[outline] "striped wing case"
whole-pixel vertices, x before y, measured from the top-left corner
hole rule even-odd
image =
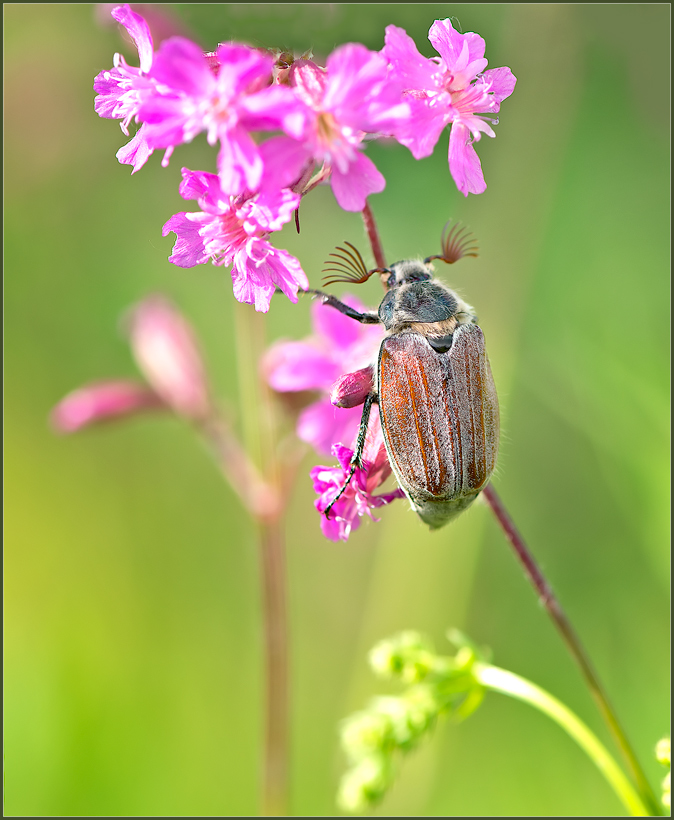
[[[449,352],[437,353],[423,336],[414,332],[397,334],[386,338],[381,346],[379,360],[379,400],[381,421],[390,461],[396,477],[421,518],[433,529],[443,526],[471,503],[488,481],[494,469],[499,441],[499,413],[497,396],[485,348],[483,333],[477,325],[468,324],[457,327]]]

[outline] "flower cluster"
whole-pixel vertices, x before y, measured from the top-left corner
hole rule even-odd
[[[362,815],[379,802],[391,786],[395,776],[397,759],[400,754],[412,750],[430,732],[440,716],[450,714],[465,718],[480,705],[483,697],[483,689],[470,673],[477,656],[466,639],[460,642],[456,656],[438,656],[429,640],[414,631],[406,631],[379,643],[371,650],[369,658],[372,669],[380,677],[398,680],[409,686],[401,695],[375,698],[365,710],[354,714],[344,721],[341,733],[342,746],[351,766],[342,779],[338,799],[341,809]]]
[[[298,290],[309,287],[298,259],[270,244],[269,237],[290,220],[302,197],[320,183],[330,184],[338,205],[348,211],[363,211],[368,195],[384,190],[385,179],[364,152],[367,141],[381,137],[395,138],[418,158],[430,155],[443,129],[450,124],[449,167],[458,187],[465,195],[486,189],[479,161],[471,143],[485,133],[493,138],[492,117],[516,84],[508,67],[486,71],[485,41],[474,33],[459,34],[448,20],[434,22],[429,36],[440,57],[424,59],[403,29],[388,26],[383,50],[376,52],[355,43],[339,46],[321,67],[306,55],[298,59],[234,43],[220,44],[213,53],[205,53],[191,40],[176,35],[162,42],[156,52],[147,22],[127,4],[113,8],[112,17],[126,28],[138,51],[140,67],[130,66],[120,54],[115,55],[113,68],[95,77],[95,109],[101,117],[118,119],[126,136],[133,121],[140,125],[131,140],[116,153],[119,161],[139,171],[155,150],[164,149],[163,165],[168,165],[173,149],[204,132],[210,145],[218,146],[217,175],[183,169],[182,197],[198,201],[200,212],[175,214],[164,224],[164,236],[173,231],[177,238],[170,261],[184,268],[210,261],[231,267],[235,298],[265,313],[277,288],[296,303]]]

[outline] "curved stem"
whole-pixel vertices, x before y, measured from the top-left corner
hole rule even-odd
[[[579,745],[593,761],[632,816],[650,816],[650,812],[624,773],[614,759],[592,731],[570,710],[560,701],[533,683],[509,671],[478,662],[473,665],[471,670],[475,678],[485,687],[528,703],[547,715],[565,730]]]
[[[657,815],[661,813],[653,791],[620,724],[586,652],[559,602],[500,499],[490,483],[482,492],[513,548],[529,579],[574,659],[578,664],[591,693],[633,776],[644,801],[649,808],[650,814]]]

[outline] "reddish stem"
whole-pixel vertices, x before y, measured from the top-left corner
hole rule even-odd
[[[285,553],[282,519],[260,526],[260,557],[262,573],[266,668],[266,727],[262,816],[287,816],[288,807],[289,699],[288,640],[287,616],[285,594]]]
[[[649,783],[614,712],[585,650],[553,591],[493,487],[489,483],[482,493],[509,541],[525,571],[526,576],[533,586],[571,654],[577,663],[601,713],[624,757],[644,799],[649,805],[654,814],[660,814],[658,805]]]
[[[367,200],[365,206],[361,213],[371,246],[374,259],[377,267],[382,268],[387,268],[386,261],[378,231],[374,217]]]

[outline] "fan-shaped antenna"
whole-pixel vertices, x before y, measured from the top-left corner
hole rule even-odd
[[[350,242],[345,242],[346,248],[338,246],[335,251],[328,256],[334,258],[326,260],[326,266],[322,272],[330,274],[323,279],[324,287],[340,282],[344,282],[352,284],[361,284],[367,281],[371,275],[381,270],[377,268],[368,270],[360,253]]]
[[[424,261],[427,263],[433,260],[438,259],[451,264],[466,256],[478,257],[478,247],[475,239],[472,233],[460,222],[456,222],[450,229],[451,220],[449,220],[443,229],[441,242],[443,254],[427,257]]]

